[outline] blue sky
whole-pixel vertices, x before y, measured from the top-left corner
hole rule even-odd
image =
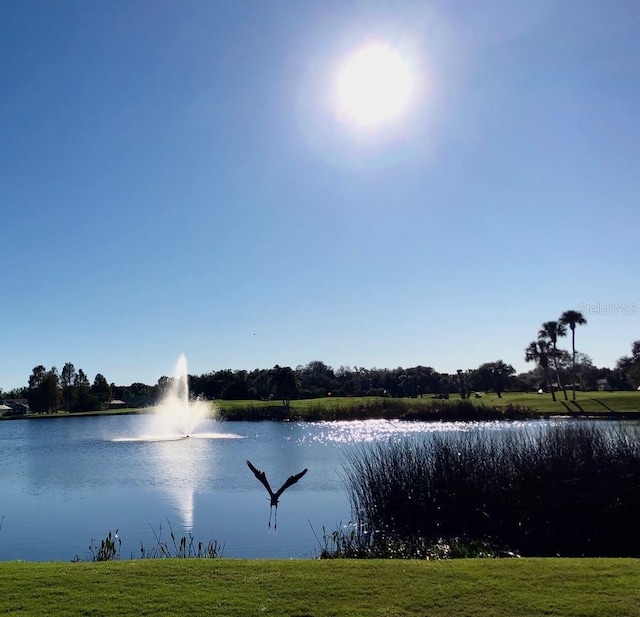
[[[117,384],[150,383],[171,372],[179,353],[187,354],[190,373],[304,364],[319,359],[332,366],[389,367],[427,365],[445,373],[501,358],[524,371],[523,351],[542,323],[569,309],[584,310],[589,324],[578,331],[578,346],[600,366],[612,366],[640,335],[640,295],[637,279],[640,245],[640,1],[345,1],[146,1],[0,0],[0,217],[3,241],[1,267],[0,387],[25,386],[34,365],[60,368],[69,360],[93,378],[98,371]],[[414,95],[405,114],[394,123],[368,131],[336,119],[336,76],[343,60],[371,40],[388,44],[400,54],[414,77]]]

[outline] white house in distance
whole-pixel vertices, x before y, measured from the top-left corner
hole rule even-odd
[[[4,400],[0,400],[0,416],[9,415],[24,415],[29,413],[29,407],[27,399],[6,399]]]

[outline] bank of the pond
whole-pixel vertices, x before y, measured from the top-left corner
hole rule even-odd
[[[293,400],[288,407],[283,406],[281,401],[233,400],[221,400],[211,401],[211,413],[221,420],[238,421],[286,420],[305,421],[321,421],[377,419],[398,419],[424,421],[478,421],[517,420],[556,417],[560,416],[574,418],[630,420],[640,420],[640,392],[577,392],[575,401],[570,397],[565,401],[562,392],[557,393],[555,402],[549,394],[509,392],[499,397],[493,393],[482,393],[477,397],[463,400],[457,395],[452,395],[447,399],[436,398],[432,395],[424,395],[416,398],[360,397],[328,397],[313,399]],[[0,419],[47,419],[91,416],[153,413],[154,407],[70,413],[62,412],[51,414],[30,414],[13,418],[5,416]]]
[[[4,615],[99,615],[108,616],[173,615],[243,617],[266,614],[310,617],[383,615],[445,617],[508,617],[561,616],[640,617],[640,604],[637,584],[640,579],[640,559],[528,559],[435,561],[272,561],[172,559],[69,564],[9,562],[0,564],[0,613]]]
[[[318,421],[380,419],[396,419],[426,421],[476,421],[521,420],[540,418],[559,417],[599,419],[640,420],[640,392],[577,392],[575,400],[564,400],[562,393],[558,393],[554,402],[549,394],[540,395],[536,393],[505,393],[500,397],[492,393],[482,393],[479,397],[462,400],[457,394],[445,399],[439,399],[430,394],[415,398],[355,397],[327,397],[316,399],[292,401],[287,409],[279,401],[216,401],[217,413],[222,420],[289,420]]]

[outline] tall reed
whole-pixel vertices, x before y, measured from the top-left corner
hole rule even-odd
[[[543,429],[523,429],[499,432],[436,433],[420,440],[412,439],[365,446],[346,456],[345,483],[357,529],[357,542],[368,545],[420,547],[454,543],[492,546],[496,554],[508,551],[531,556],[640,556],[640,430],[616,425],[599,426],[570,422]]]
[[[168,520],[169,529],[171,542],[162,539],[162,526],[161,524],[157,533],[152,527],[156,542],[156,546],[147,549],[140,541],[140,559],[147,559],[170,558],[206,558],[213,559],[222,557],[224,550],[224,545],[215,540],[211,540],[206,544],[200,541],[196,542],[190,531],[187,536],[183,536],[179,538],[174,534],[171,524]]]

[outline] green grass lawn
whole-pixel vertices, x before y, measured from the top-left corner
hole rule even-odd
[[[0,563],[0,615],[69,615],[158,616],[162,615],[217,616],[246,616],[270,615],[298,617],[360,616],[481,617],[573,616],[622,617],[640,616],[640,559],[542,559],[423,561],[310,561],[187,560],[169,559],[70,564],[10,562]]]
[[[597,413],[606,412],[610,409],[619,412],[640,411],[640,392],[624,391],[626,392],[576,392],[576,402],[588,413]],[[525,393],[518,392],[516,393],[504,393],[500,399],[493,393],[483,394],[481,399],[472,399],[473,402],[488,405],[505,406],[509,404],[529,407],[541,412],[565,414],[567,410],[563,404],[564,398],[562,392],[556,393],[557,402],[553,401],[550,394]],[[569,401],[564,401],[573,408],[578,409],[571,403],[572,393],[568,392]],[[453,398],[459,399],[457,395]]]
[[[575,412],[582,410],[589,414],[606,414],[610,412],[640,412],[640,392],[576,392],[577,407],[571,401],[572,393],[568,393],[569,401],[564,401],[562,392],[556,394],[557,399],[554,403],[550,394],[524,393],[504,393],[501,398],[493,393],[482,393],[481,398],[472,398],[468,400],[475,405],[493,406],[503,408],[509,405],[529,408],[542,414],[568,415],[569,411],[565,405]],[[291,401],[291,408],[294,414],[304,418],[307,412],[311,410],[321,415],[325,412],[329,417],[332,411],[337,412],[355,407],[372,408],[383,402],[393,405],[395,401],[410,407],[418,408],[436,403],[442,405],[453,404],[461,400],[459,395],[453,393],[448,400],[437,400],[431,394],[412,399],[408,398],[392,399],[377,397],[326,397],[317,399],[297,400]],[[215,401],[222,412],[231,412],[235,409],[253,410],[257,413],[272,407],[277,409],[281,407],[281,401],[262,402],[258,401],[222,401]]]
[[[554,415],[568,415],[569,410],[595,415],[613,412],[636,412],[640,415],[640,392],[625,391],[627,392],[576,392],[576,401],[579,407],[572,403],[570,391],[568,401],[564,401],[562,392],[556,394],[557,401],[553,401],[550,394],[524,393],[504,393],[501,398],[493,393],[482,393],[481,397],[468,399],[472,404],[490,407],[504,408],[510,405],[529,408],[538,413]],[[452,394],[448,400],[439,400],[427,394],[418,398],[402,398],[394,399],[378,397],[329,397],[291,401],[291,416],[303,419],[332,419],[345,415],[350,418],[349,410],[357,410],[357,417],[367,417],[366,409],[377,410],[381,404],[405,410],[411,408],[419,409],[423,406],[455,404],[461,400],[458,394]],[[217,400],[212,406],[212,414],[216,408],[229,419],[234,419],[234,411],[242,412],[237,417],[244,419],[248,416],[253,419],[279,419],[283,417],[282,404],[280,400],[265,401],[249,400]],[[63,411],[58,414],[30,415],[25,417],[32,418],[77,417],[87,415],[109,415],[153,412],[154,408],[126,409],[69,414]],[[372,416],[377,417],[377,413],[372,410]]]

